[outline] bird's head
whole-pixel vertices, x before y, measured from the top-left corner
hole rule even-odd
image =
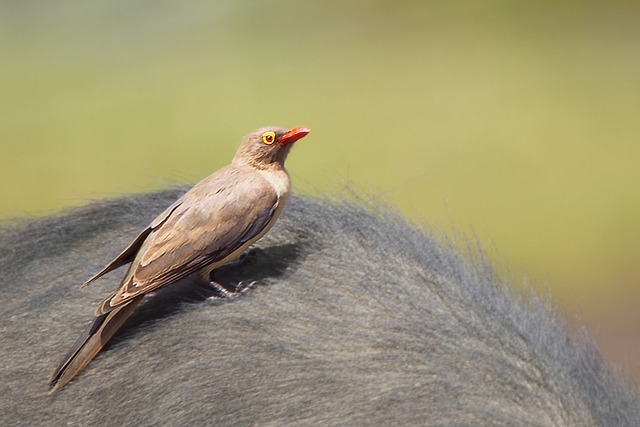
[[[251,165],[262,169],[274,166],[278,167],[282,167],[287,156],[294,142],[306,136],[311,130],[305,127],[299,127],[288,129],[273,126],[269,126],[257,130],[244,137],[243,141],[234,158],[234,163],[247,163]]]

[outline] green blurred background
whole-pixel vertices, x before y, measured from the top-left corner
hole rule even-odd
[[[637,278],[640,271],[640,3],[636,1],[304,1],[59,1],[6,0],[0,3],[0,217],[43,215],[99,198],[194,182],[230,161],[242,135],[266,124],[312,127],[312,134],[297,145],[287,164],[298,193],[335,193],[350,188],[391,201],[408,216],[428,228],[476,234],[516,287],[530,284],[542,295],[550,295],[572,325],[584,323],[607,357],[637,379],[640,375],[640,292]]]

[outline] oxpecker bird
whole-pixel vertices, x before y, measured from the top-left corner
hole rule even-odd
[[[192,274],[198,273],[209,280],[211,271],[235,259],[253,243],[266,234],[282,212],[290,193],[290,178],[284,167],[285,160],[294,142],[307,135],[311,131],[304,127],[288,129],[277,127],[264,127],[246,136],[231,163],[199,182],[148,225],[125,250],[86,282],[85,286],[107,273],[126,264],[131,264],[117,290],[98,305],[95,312],[96,318],[80,337],[60,364],[50,375],[49,380],[53,391],[60,389],[80,372],[98,353],[130,316],[146,294],[168,286]],[[220,292],[226,293],[221,286],[211,282]]]

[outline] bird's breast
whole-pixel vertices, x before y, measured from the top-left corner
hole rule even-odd
[[[275,191],[279,199],[286,199],[289,194],[291,186],[289,176],[286,170],[259,170],[258,172],[263,178],[269,182]]]

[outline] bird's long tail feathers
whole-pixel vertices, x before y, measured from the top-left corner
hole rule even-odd
[[[109,312],[96,317],[93,322],[81,335],[57,368],[50,374],[49,379],[50,385],[52,386],[51,393],[57,391],[70,381],[80,372],[84,369],[87,365],[100,351],[120,328],[132,313],[143,297],[141,296],[132,300],[129,304],[116,308]]]

